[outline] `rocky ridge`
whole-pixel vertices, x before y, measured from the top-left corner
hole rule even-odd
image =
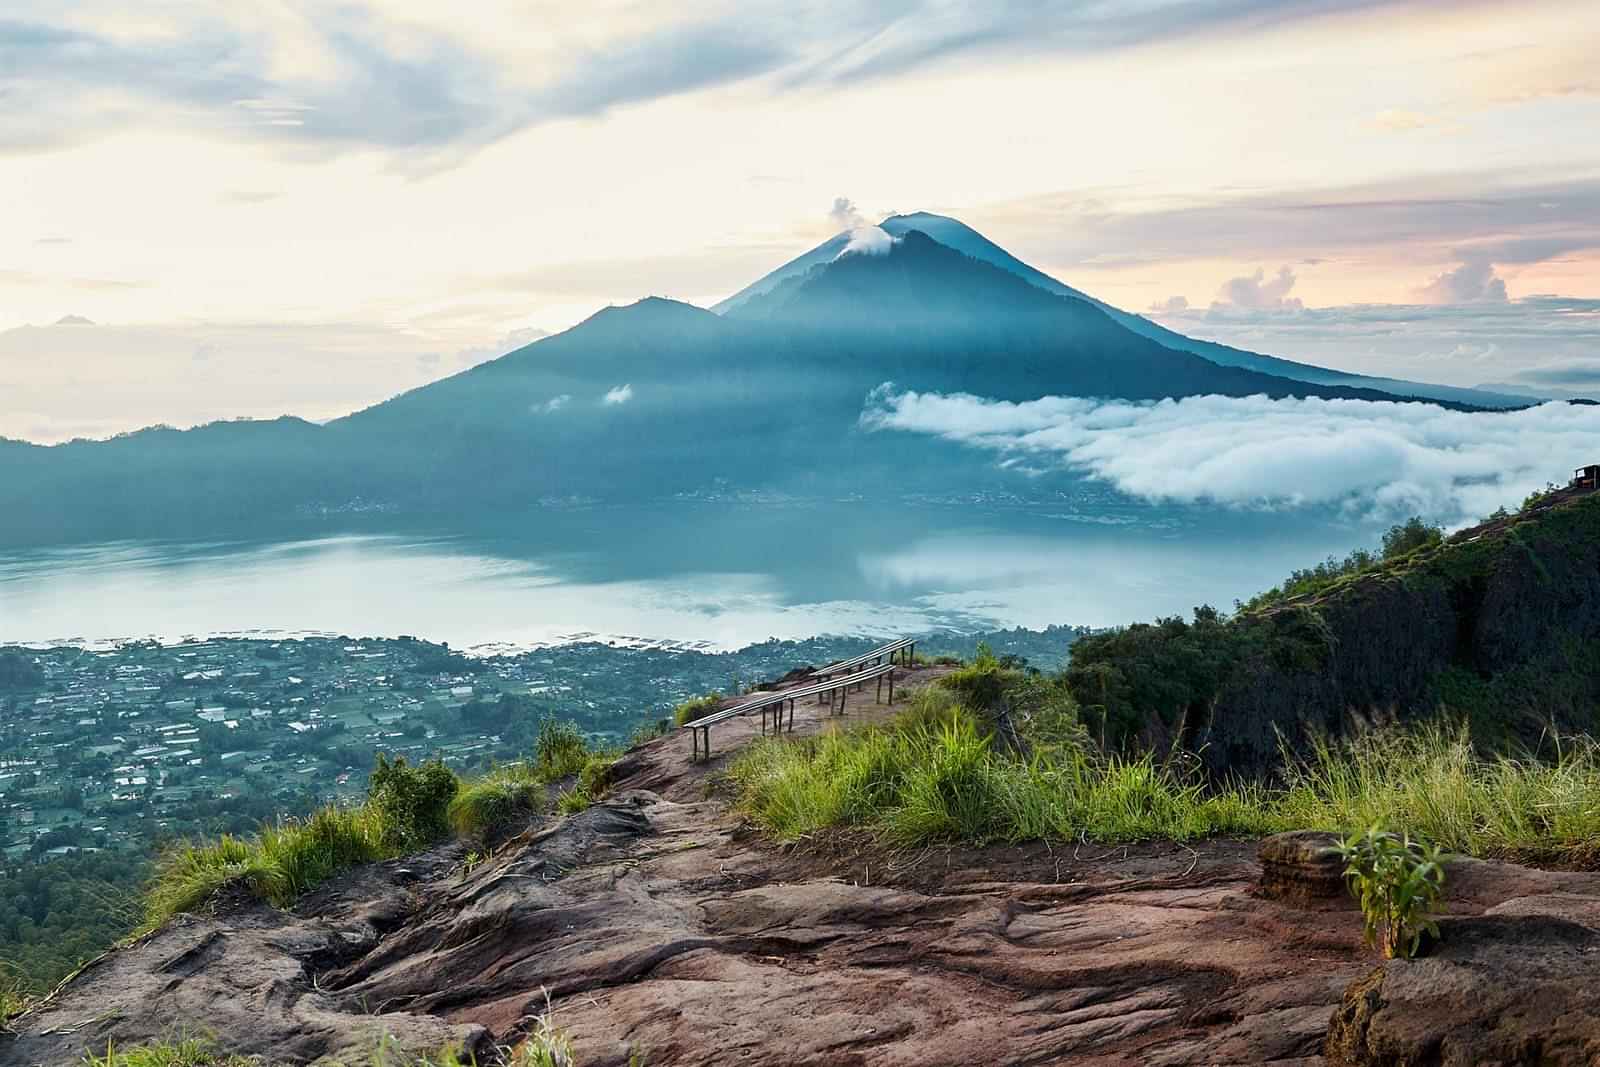
[[[718,760],[691,766],[687,738],[665,737],[633,751],[618,767],[614,793],[578,816],[533,823],[469,867],[463,843],[342,875],[286,912],[234,899],[218,900],[213,914],[186,917],[94,963],[0,1041],[0,1065],[71,1064],[90,1049],[160,1037],[180,1028],[212,1033],[222,1047],[278,1063],[363,1063],[379,1034],[414,1052],[454,1042],[485,1055],[516,1040],[548,1004],[586,1067],[723,1063],[924,1067],[985,1062],[1125,1065],[1592,1064],[1600,1049],[1600,1003],[1591,981],[1600,940],[1600,874],[1547,872],[1472,860],[1454,863],[1443,942],[1429,959],[1383,964],[1360,947],[1359,918],[1344,898],[1326,893],[1324,840],[1300,834],[1267,847],[1267,879],[1254,842],[1157,843],[1113,849],[1089,844],[890,852],[853,837],[780,850],[742,823],[711,783],[721,761],[754,734],[756,723],[737,720],[718,729]],[[851,698],[852,720],[883,714],[868,694]],[[818,729],[826,714],[801,703],[796,732]]]

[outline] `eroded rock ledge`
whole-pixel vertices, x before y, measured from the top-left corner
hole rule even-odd
[[[531,826],[467,873],[461,845],[351,873],[305,899],[293,913],[222,901],[216,915],[184,919],[93,965],[0,1045],[0,1065],[77,1063],[84,1050],[160,1037],[179,1027],[211,1032],[224,1047],[284,1063],[362,1063],[381,1032],[402,1048],[431,1051],[450,1040],[477,1049],[513,1042],[549,1001],[586,1067],[622,1066],[637,1052],[653,1067],[731,1063],[761,1065],[1127,1064],[1438,1065],[1600,1063],[1596,961],[1600,959],[1600,876],[1473,862],[1453,864],[1444,943],[1430,959],[1383,964],[1360,948],[1358,915],[1327,887],[1326,842],[1304,834],[1269,842],[1259,863],[1256,842],[929,850],[892,854],[848,840],[810,851],[779,851],[739,824],[670,739],[637,753],[615,795],[576,817]]]

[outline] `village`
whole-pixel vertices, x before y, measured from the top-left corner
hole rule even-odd
[[[0,844],[11,864],[112,849],[146,855],[166,841],[202,835],[252,832],[263,820],[306,812],[324,802],[360,796],[376,751],[418,760],[436,756],[457,770],[469,771],[525,756],[544,718],[572,721],[596,744],[615,745],[668,717],[676,703],[709,691],[736,692],[805,663],[823,663],[870,647],[867,638],[819,638],[801,642],[771,641],[727,653],[584,641],[524,652],[472,658],[415,638],[316,637],[290,640],[212,639],[165,645],[146,640],[99,651],[74,647],[16,650],[37,664],[36,684],[0,690]],[[1008,631],[986,636],[1000,648],[1047,663],[1062,656],[1076,631],[1057,626],[1048,631]],[[945,640],[956,651],[976,645],[976,636]]]

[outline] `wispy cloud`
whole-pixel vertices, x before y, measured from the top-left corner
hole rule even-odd
[[[1420,305],[1376,304],[1305,308],[1289,313],[1216,304],[1206,308],[1158,308],[1151,314],[1164,324],[1186,334],[1256,351],[1369,374],[1417,379],[1461,386],[1499,383],[1532,388],[1541,394],[1576,395],[1594,388],[1586,379],[1569,376],[1551,368],[1576,366],[1600,353],[1600,300],[1557,296],[1534,296],[1510,301]]]
[[[519,17],[530,47],[523,60],[447,24],[390,15],[376,2],[331,5],[285,0],[268,15],[222,5],[172,5],[163,10],[163,34],[133,37],[85,28],[118,21],[122,6],[93,0],[69,10],[42,0],[21,0],[0,23],[0,95],[7,103],[0,125],[0,151],[34,150],[92,139],[133,125],[199,128],[207,133],[266,140],[305,150],[382,149],[417,167],[444,166],[521,128],[759,78],[771,78],[774,87],[835,86],[887,78],[969,56],[1090,53],[1214,34],[1247,32],[1308,19],[1411,4],[1411,0],[1155,0],[1147,3],[1058,5],[1031,0],[877,0],[867,4],[830,0],[806,6],[763,0],[670,20],[618,19],[610,35],[552,33],[548,15],[531,11]]]
[[[1419,264],[1477,257],[1500,263],[1530,263],[1571,252],[1600,249],[1600,176],[1590,175],[1545,182],[1497,172],[1357,185],[1306,192],[1267,192],[1181,203],[1112,208],[1101,191],[1068,192],[1029,198],[988,211],[987,217],[1021,235],[1014,250],[1029,260],[1067,266],[1094,266],[1107,248],[1139,248],[1167,260],[1215,258],[1223,250],[1236,259],[1284,262],[1311,252],[1320,257],[1343,250],[1388,247],[1402,249]]]
[[[1131,496],[1153,501],[1244,508],[1332,507],[1382,517],[1416,514],[1450,524],[1461,524],[1520,499],[1600,452],[1600,408],[1555,403],[1510,413],[1468,414],[1428,405],[1339,400],[1197,397],[1148,404],[1056,396],[1018,404],[975,397],[898,391],[885,385],[870,395],[861,419],[867,428],[927,434],[993,451],[1005,459],[1052,463],[1106,482]]]
[[[370,4],[306,10],[291,2],[298,29],[314,38],[293,45],[325,58],[310,72],[279,62],[282,45],[260,26],[230,21],[217,11],[172,12],[173,34],[137,42],[58,23],[42,12],[34,21],[0,21],[0,96],[8,101],[0,127],[0,151],[26,151],[92,139],[132,125],[200,127],[211,134],[275,141],[305,149],[380,148],[405,156],[416,166],[441,166],[530,124],[598,115],[613,107],[665,97],[768,71],[786,58],[782,44],[734,23],[679,23],[574,53],[546,67],[548,77],[529,85],[523,72],[455,35],[395,21]]]
[[[612,388],[603,395],[601,403],[606,406],[616,406],[628,403],[633,399],[634,392],[630,384],[624,384]]]

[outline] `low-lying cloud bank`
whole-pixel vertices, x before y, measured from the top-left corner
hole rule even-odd
[[[887,383],[870,393],[860,420],[865,428],[927,434],[996,452],[1013,465],[1054,465],[1104,481],[1130,496],[1160,502],[1247,508],[1335,507],[1364,516],[1388,518],[1417,514],[1448,525],[1464,525],[1502,506],[1515,507],[1529,492],[1567,477],[1577,465],[1600,461],[1600,407],[1551,403],[1515,412],[1470,414],[1422,404],[1341,400],[1206,396],[1156,402],[1111,401],[1072,397],[1048,397],[1026,402],[997,401],[969,395],[900,391]]]

